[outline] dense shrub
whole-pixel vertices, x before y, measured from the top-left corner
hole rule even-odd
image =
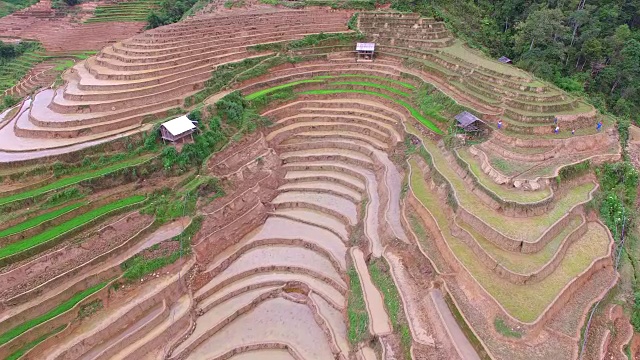
[[[153,11],[148,15],[147,20],[148,24],[146,28],[150,29],[177,22],[193,7],[197,0],[163,0],[159,9]]]

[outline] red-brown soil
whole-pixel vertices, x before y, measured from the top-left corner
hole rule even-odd
[[[34,275],[15,280],[12,287],[3,289],[0,293],[0,299],[11,298],[37,286],[106,252],[116,247],[150,224],[153,220],[153,216],[143,215],[136,212],[127,215],[114,217],[109,222],[101,224],[92,230],[88,231],[86,237],[60,246],[55,250],[32,261],[23,265],[29,267],[29,273]]]
[[[0,37],[7,37],[37,40],[42,43],[46,50],[52,52],[61,52],[85,50],[98,50],[111,43],[122,40],[142,31],[145,26],[145,22],[125,22],[83,23],[82,21],[91,16],[95,3],[87,3],[78,5],[72,10],[66,9],[52,10],[50,0],[44,0],[26,9],[22,10],[0,19]]]

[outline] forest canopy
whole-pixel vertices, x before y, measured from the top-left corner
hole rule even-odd
[[[471,46],[481,48],[492,57],[508,56],[517,66],[525,69],[575,95],[586,97],[601,110],[640,122],[640,0],[552,0],[544,2],[535,2],[519,0],[505,0],[497,1],[441,0],[429,1],[395,0],[393,8],[404,11],[414,11],[444,20],[457,35],[467,40]]]

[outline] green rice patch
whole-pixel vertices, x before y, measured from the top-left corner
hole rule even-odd
[[[22,357],[26,353],[39,344],[50,337],[60,332],[65,329],[68,325],[63,325],[46,334],[41,336],[35,340],[26,344],[21,348],[17,351],[7,357],[5,360],[16,360]]]
[[[288,83],[280,85],[266,89],[255,92],[244,97],[246,100],[250,101],[254,99],[259,97],[281,89],[287,88],[301,84],[306,83],[314,83],[323,82],[323,80],[317,79],[319,80],[310,79],[306,80],[301,80]]]
[[[15,255],[24,251],[52,240],[67,232],[84,225],[97,218],[107,214],[115,210],[144,201],[146,196],[137,195],[110,203],[101,207],[87,212],[69,221],[55,227],[50,228],[39,234],[30,238],[18,242],[12,243],[4,247],[0,248],[0,259]]]
[[[6,332],[0,335],[0,346],[5,344],[29,330],[63,313],[68,311],[84,299],[105,287],[108,282],[103,282],[83,291],[76,293],[73,297],[46,313],[33,319],[29,320]]]
[[[428,119],[421,115],[419,111],[418,111],[406,102],[401,100],[399,100],[387,95],[371,91],[361,90],[333,89],[326,89],[322,90],[311,90],[298,93],[300,95],[325,95],[329,94],[352,93],[356,93],[376,96],[384,98],[395,102],[401,105],[407,109],[411,114],[414,118],[434,132],[441,135],[444,134],[435,124]]]
[[[410,97],[410,94],[394,88],[385,85],[369,82],[344,81],[340,82],[333,82],[328,85],[334,86],[347,85],[352,85],[369,87],[388,91],[395,94],[405,97]]]
[[[35,189],[10,196],[2,198],[0,198],[0,205],[2,205],[16,201],[27,199],[33,197],[74,184],[90,179],[103,176],[123,169],[129,167],[138,165],[143,163],[150,159],[156,155],[149,155],[140,157],[123,162],[111,165],[95,171],[88,171],[74,176],[63,178],[40,188]]]
[[[0,232],[0,238],[19,233],[21,232],[37,226],[45,222],[76,209],[87,204],[86,202],[79,202],[81,203],[72,204],[50,212],[41,215],[33,218],[1,231]]]

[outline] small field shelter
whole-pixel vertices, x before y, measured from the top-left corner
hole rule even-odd
[[[161,124],[161,136],[164,142],[165,141],[175,142],[188,136],[190,136],[192,140],[194,135],[192,135],[196,128],[196,125],[185,115],[182,116],[177,118],[166,122]]]

